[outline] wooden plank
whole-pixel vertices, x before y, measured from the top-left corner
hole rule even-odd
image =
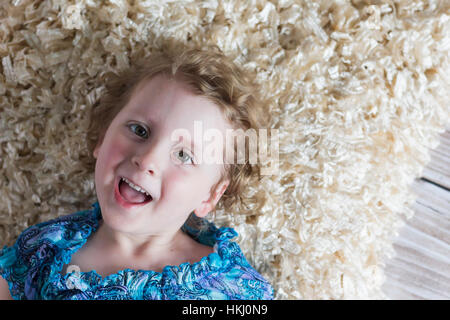
[[[417,197],[416,199],[416,203],[429,208],[433,210],[439,214],[439,215],[449,217],[450,199],[450,192],[434,184],[420,179],[416,179],[411,186],[412,191],[416,193]]]
[[[404,233],[394,245],[397,255],[386,264],[385,270],[386,280],[383,289],[387,296],[391,299],[450,299],[450,276],[449,278],[450,263],[449,258],[436,253],[434,248],[429,248],[420,245],[424,240],[419,238],[413,241],[404,240]],[[406,233],[411,232],[408,230],[403,232]]]
[[[421,273],[425,269],[431,272],[436,276],[438,275],[442,276],[442,281],[448,284],[450,289],[450,279],[448,276],[448,271],[450,267],[450,262],[447,257],[435,252],[434,247],[428,248],[419,246],[413,242],[401,239],[394,245],[394,249],[398,252],[398,259],[396,259],[396,263],[400,263],[408,262],[415,271],[420,269]],[[428,276],[424,273],[422,277],[426,278]]]
[[[389,294],[389,298],[395,300],[424,300],[423,294],[416,295],[413,289],[405,288],[405,286],[403,283],[391,278],[390,280],[383,285],[383,288],[384,292],[388,292]]]
[[[416,202],[414,208],[415,214],[417,215],[415,219],[411,219],[408,224],[412,227],[435,238],[443,241],[447,244],[450,244],[450,234],[448,230],[450,230],[450,220],[445,218],[434,210],[428,207]]]
[[[386,282],[383,286],[384,292],[389,292],[389,298],[395,300],[440,300],[449,299],[447,297],[435,292],[434,290],[429,290],[425,288],[413,280],[409,280],[401,268],[390,267],[389,272],[391,276]]]
[[[398,296],[394,299],[415,299],[418,297],[424,299],[446,299],[450,298],[449,289],[449,282],[441,280],[446,278],[427,269],[416,266],[415,268],[411,268],[411,261],[403,261],[399,258],[396,262],[386,267],[386,270],[389,274],[389,278],[387,278],[386,284],[393,285],[402,289],[402,294],[405,296]],[[392,294],[389,294],[389,298],[393,299]]]
[[[444,173],[442,168],[432,167],[428,168],[428,166],[423,172],[423,177],[424,177],[428,180],[442,186],[443,187],[447,189],[450,189],[450,177]]]

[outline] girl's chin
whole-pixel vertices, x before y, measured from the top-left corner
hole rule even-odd
[[[102,212],[102,216],[103,224],[107,225],[109,229],[119,232],[126,233],[134,233],[141,228],[142,228],[143,224],[141,219],[139,215],[133,215],[129,214],[125,211],[120,210],[109,210],[105,213]]]

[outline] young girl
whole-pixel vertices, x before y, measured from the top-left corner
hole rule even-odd
[[[232,228],[217,228],[203,217],[214,210],[220,199],[226,208],[241,197],[239,193],[252,176],[259,175],[259,166],[251,163],[207,163],[201,159],[196,146],[204,142],[195,135],[194,123],[202,123],[203,131],[212,129],[226,137],[226,130],[256,128],[262,123],[258,115],[258,102],[248,77],[216,49],[207,51],[188,50],[178,55],[158,54],[108,83],[106,92],[93,112],[89,132],[89,144],[95,159],[95,187],[98,201],[88,210],[82,211],[33,226],[23,232],[12,247],[5,247],[0,252],[0,298],[31,299],[273,299],[273,290],[269,283],[248,263],[236,242],[230,240],[238,235]],[[173,139],[173,132],[181,129],[190,134]]]

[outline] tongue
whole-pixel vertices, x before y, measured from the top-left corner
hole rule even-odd
[[[129,202],[134,203],[141,203],[145,201],[146,200],[146,196],[142,193],[133,189],[126,183],[122,181],[119,185],[119,190],[123,198]]]

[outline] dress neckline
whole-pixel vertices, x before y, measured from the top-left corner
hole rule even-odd
[[[73,222],[76,224],[73,228],[81,230],[81,233],[77,235],[73,241],[68,241],[66,247],[62,250],[60,259],[56,259],[56,267],[50,275],[50,282],[55,283],[55,282],[66,285],[69,283],[78,283],[81,288],[91,285],[100,286],[105,286],[127,276],[145,275],[153,280],[174,282],[180,275],[189,273],[189,280],[195,280],[206,275],[212,271],[216,271],[222,267],[229,265],[230,261],[229,250],[226,248],[233,243],[228,241],[238,235],[234,229],[227,227],[218,228],[211,222],[207,222],[208,226],[205,231],[198,231],[188,228],[185,229],[187,234],[197,241],[203,244],[210,244],[214,241],[213,249],[215,251],[203,257],[198,261],[193,263],[185,262],[178,265],[166,265],[161,272],[150,270],[136,269],[126,268],[102,277],[95,269],[88,271],[73,271],[62,274],[64,265],[69,265],[73,255],[86,243],[90,235],[98,230],[100,222],[102,218],[99,203],[95,202],[90,210],[83,211],[85,217],[79,222]]]

